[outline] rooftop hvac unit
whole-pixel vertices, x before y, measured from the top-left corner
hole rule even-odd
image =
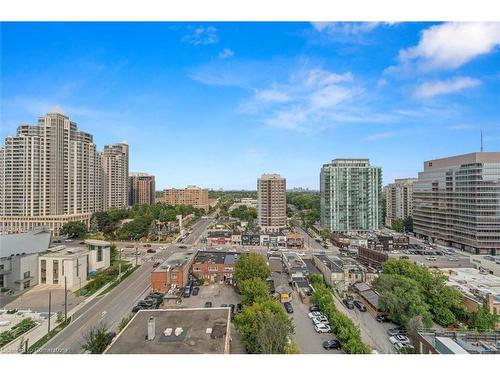
[[[180,336],[182,334],[183,330],[183,328],[181,327],[177,327],[174,332],[175,336]]]
[[[147,339],[148,341],[152,341],[155,337],[155,319],[154,317],[150,317],[148,320],[147,327]]]

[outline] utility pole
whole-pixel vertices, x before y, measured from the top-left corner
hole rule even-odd
[[[49,310],[48,313],[48,334],[50,334],[50,327],[51,311],[51,291],[49,291],[48,304],[49,305],[48,310]]]
[[[66,325],[67,321],[67,278],[68,277],[64,276],[64,288],[65,292],[64,299],[64,310],[65,308],[64,315],[64,322]]]

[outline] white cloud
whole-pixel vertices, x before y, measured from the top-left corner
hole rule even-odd
[[[457,77],[452,79],[443,81],[433,81],[425,82],[418,86],[414,91],[413,95],[417,98],[430,98],[435,96],[453,93],[462,91],[462,90],[475,87],[481,84],[481,81],[470,77]]]
[[[280,103],[287,102],[291,100],[290,96],[286,93],[275,89],[265,89],[263,90],[256,90],[255,99],[261,102],[273,102]]]
[[[380,22],[313,22],[312,25],[316,31],[331,34],[341,34],[355,36],[360,34],[367,33],[373,30],[381,24]]]
[[[415,46],[399,51],[399,61],[401,65],[416,63],[419,69],[426,71],[438,69],[454,69],[459,67],[479,56],[493,52],[500,44],[500,23],[496,22],[452,22],[432,26],[422,32],[419,43]]]
[[[313,92],[310,96],[310,104],[311,108],[316,109],[324,109],[332,108],[354,96],[356,90],[353,90],[352,88],[330,85]]]
[[[321,86],[343,82],[348,81],[352,81],[353,77],[351,72],[340,74],[333,73],[317,68],[318,69],[313,69],[307,74],[305,82],[307,86]]]
[[[197,45],[205,45],[217,43],[218,41],[217,29],[212,26],[200,26],[193,29],[190,34],[185,35],[182,39],[183,42],[192,44]]]
[[[234,52],[231,49],[225,48],[218,54],[218,57],[221,59],[225,59],[234,56]]]

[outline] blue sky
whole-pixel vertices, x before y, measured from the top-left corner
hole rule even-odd
[[[322,164],[338,157],[368,157],[373,165],[382,166],[385,184],[396,178],[416,176],[424,160],[479,150],[480,128],[483,132],[486,151],[500,151],[500,23],[196,23],[89,23],[1,23],[1,137],[14,134],[19,123],[36,123],[37,117],[58,105],[83,130],[93,133],[95,142],[101,150],[104,144],[127,140],[130,145],[130,170],[147,172],[157,175],[157,188],[180,187],[190,184],[213,188],[255,188],[257,177],[263,173],[279,173],[287,178],[289,187],[319,188],[319,171]]]

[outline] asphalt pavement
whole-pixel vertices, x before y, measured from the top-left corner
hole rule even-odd
[[[152,262],[146,261],[135,271],[125,279],[117,286],[104,296],[96,298],[80,309],[72,318],[71,324],[62,331],[51,340],[41,349],[40,353],[82,353],[81,347],[85,340],[85,334],[93,327],[103,324],[107,327],[108,331],[115,331],[122,319],[130,314],[132,309],[136,302],[144,297],[150,290],[150,274],[152,270]],[[186,238],[183,243],[189,245],[194,245],[197,241],[199,237],[210,223],[211,219],[202,219],[193,226],[191,235]],[[168,244],[166,250],[160,250],[155,254],[147,257],[159,256],[165,257],[176,251],[179,251],[178,244]]]

